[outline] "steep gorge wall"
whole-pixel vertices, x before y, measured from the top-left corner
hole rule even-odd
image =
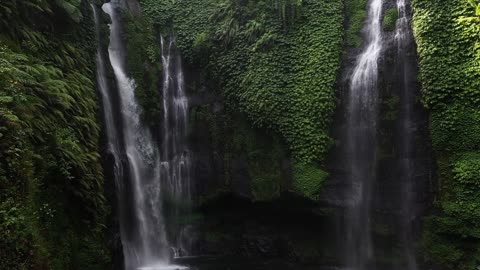
[[[148,56],[153,67],[158,55],[155,48],[160,33],[173,33],[177,36],[178,44],[187,65],[187,83],[194,108],[192,114],[192,125],[198,125],[198,121],[208,124],[207,135],[192,127],[192,141],[198,141],[206,137],[213,148],[203,153],[212,152],[224,170],[225,180],[217,189],[229,189],[230,177],[238,177],[230,172],[229,166],[244,166],[230,159],[231,154],[244,156],[252,181],[248,192],[242,193],[254,195],[253,200],[277,199],[281,192],[291,190],[315,200],[326,176],[322,163],[331,141],[328,135],[328,128],[334,107],[334,87],[337,75],[342,41],[343,6],[341,2],[321,3],[307,1],[299,18],[286,29],[273,7],[266,3],[257,7],[248,1],[223,7],[209,1],[169,2],[151,0],[142,2],[145,15],[144,22],[148,27],[141,27],[136,19],[131,22],[134,29],[150,29],[143,39],[141,35],[129,39],[131,43],[148,41],[145,52],[134,52],[133,60],[135,66],[140,68],[143,63],[134,60],[140,55]],[[232,18],[236,25],[224,30],[226,18],[213,19],[222,8],[242,10]],[[254,140],[255,134],[266,134],[266,138],[278,137],[272,141],[270,154],[254,149],[263,146]],[[149,86],[139,88],[140,97],[153,92],[157,85],[153,82]],[[150,112],[158,111],[155,104],[145,104],[148,108],[146,116],[159,118]],[[292,160],[290,172],[281,173],[284,160]],[[225,30],[232,31],[232,40],[227,44]],[[261,159],[265,160],[265,164],[252,164]],[[256,158],[254,152],[267,156]],[[136,67],[133,74],[142,76]],[[202,150],[203,142],[197,144]],[[271,165],[277,167],[272,172]],[[133,50],[139,47],[132,45]],[[131,31],[133,37],[136,31]],[[274,164],[268,160],[275,160]]]
[[[175,34],[187,67],[186,78],[188,90],[193,107],[191,112],[190,139],[196,159],[195,177],[198,202],[202,205],[196,217],[190,217],[200,228],[199,245],[207,248],[198,252],[235,254],[237,248],[243,246],[241,254],[248,255],[262,244],[254,242],[250,248],[244,246],[249,238],[264,238],[270,243],[279,236],[268,221],[260,222],[254,216],[242,214],[242,207],[284,212],[286,219],[300,215],[316,217],[312,223],[320,229],[310,234],[318,244],[309,244],[295,236],[297,228],[292,223],[290,235],[281,240],[300,261],[337,265],[339,252],[334,241],[325,241],[340,226],[334,222],[339,206],[325,198],[324,183],[331,180],[326,172],[337,173],[331,165],[336,160],[326,154],[336,142],[330,138],[331,129],[341,122],[332,117],[335,103],[340,108],[342,85],[342,75],[347,73],[361,45],[361,31],[365,15],[366,1],[326,2],[304,1],[299,17],[285,29],[280,18],[263,4],[258,7],[248,1],[227,1],[220,7],[209,1],[172,2],[150,0],[141,2],[145,17],[128,19],[127,34],[132,54],[133,72],[141,86],[138,91],[140,98],[155,96],[158,85],[154,76],[159,71],[157,46],[160,33]],[[379,146],[381,168],[375,203],[374,234],[380,246],[389,248],[379,259],[385,265],[395,262],[402,244],[390,248],[389,243],[396,240],[397,225],[402,217],[399,175],[400,149],[391,146],[391,142],[402,140],[399,131],[403,78],[393,76],[398,72],[400,63],[393,42],[396,17],[395,1],[388,1],[385,5],[384,24],[387,47],[381,66],[381,126],[379,132],[383,138]],[[411,154],[415,164],[415,199],[413,228],[420,235],[421,217],[429,207],[431,199],[430,189],[433,181],[426,119],[427,115],[420,103],[416,101],[414,110],[417,117],[414,121],[416,150]],[[415,74],[417,69],[415,47],[413,42],[408,49],[408,56],[412,89],[415,95],[419,95],[419,87]],[[151,98],[145,98],[146,119],[161,118]],[[225,24],[226,18],[218,17],[219,10],[238,10],[232,18],[234,25]],[[259,232],[248,227],[231,225],[239,220],[265,228]],[[345,53],[343,65],[344,73],[340,74],[340,58],[343,49]],[[229,226],[219,223],[219,216],[230,221]],[[225,215],[230,208],[237,209],[233,216]],[[330,190],[335,194],[342,193],[339,186]],[[297,207],[287,207],[283,202],[290,202]],[[265,244],[275,250],[279,247],[274,244]],[[214,243],[224,243],[220,251]],[[298,252],[307,246],[308,251]]]
[[[290,253],[285,261],[332,262],[335,254],[329,254],[328,248],[321,248],[326,230],[314,230],[329,224],[327,212],[316,203],[327,174],[324,169],[324,158],[331,142],[328,134],[335,103],[335,84],[340,65],[343,30],[343,3],[339,1],[328,2],[306,1],[294,23],[282,18],[268,0],[261,4],[251,1],[233,1],[231,5],[218,6],[214,1],[162,1],[150,0],[141,2],[144,16],[138,17],[127,13],[125,17],[129,67],[138,84],[137,95],[145,109],[144,119],[152,124],[152,129],[162,121],[161,111],[154,101],[159,99],[159,36],[174,34],[184,60],[186,88],[192,108],[190,114],[189,136],[194,158],[194,176],[198,209],[190,216],[181,218],[185,222],[191,222],[197,229],[197,253],[279,259]],[[233,19],[236,25],[228,29],[227,18],[219,17],[222,9],[237,9]],[[270,212],[289,220],[283,228],[276,229],[275,217]],[[311,217],[308,235],[300,228]]]
[[[105,236],[105,221],[109,211],[104,194],[104,179],[100,156],[100,124],[98,110],[99,106],[95,88],[95,38],[92,11],[88,1],[57,1],[35,0],[31,1],[1,1],[0,6],[0,59],[0,237],[0,269],[108,269],[110,262],[110,254]]]
[[[187,90],[193,107],[190,113],[190,142],[195,158],[196,197],[199,207],[181,221],[195,225],[196,252],[201,254],[238,255],[242,257],[278,259],[284,262],[334,265],[339,263],[335,236],[337,207],[324,198],[325,181],[335,174],[328,151],[336,142],[330,127],[339,124],[333,115],[342,87],[341,70],[347,70],[360,46],[366,0],[305,1],[300,12],[291,5],[286,18],[266,1],[234,1],[238,6],[217,6],[215,1],[180,1],[142,0],[143,17],[135,1],[129,2],[131,12],[124,15],[129,71],[137,83],[136,95],[144,109],[143,118],[157,137],[162,116],[160,106],[160,33],[176,35],[186,66]],[[37,0],[40,9],[18,9],[19,1],[1,1],[0,8],[15,24],[0,21],[0,165],[0,246],[1,269],[17,269],[22,262],[26,269],[109,269],[111,263],[102,228],[109,210],[103,197],[105,180],[101,170],[98,103],[94,87],[94,33],[90,7],[86,0],[77,6],[71,0],[61,7],[54,1]],[[416,234],[423,234],[420,249],[428,264],[444,269],[473,269],[478,266],[480,241],[478,234],[478,180],[480,139],[478,22],[460,18],[474,16],[474,11],[465,1],[413,0],[415,37],[418,44],[423,101],[432,115],[429,120],[419,102],[415,106],[416,117],[415,182],[414,226]],[[401,78],[395,77],[398,62],[391,44],[382,61],[381,134],[383,139],[379,150],[383,167],[375,205],[375,238],[387,248],[381,259],[387,265],[396,260],[396,247],[391,248],[401,200],[396,192],[397,150],[388,142],[401,140],[398,129],[400,90],[397,84]],[[434,215],[427,218],[424,230],[420,231],[421,218],[430,204],[434,175],[426,128],[429,121],[439,178]],[[392,1],[387,1],[384,25],[390,39],[395,19]],[[413,43],[408,55],[412,70],[417,68]],[[234,10],[233,25],[220,13]],[[106,189],[109,199],[116,197],[110,184]],[[419,90],[418,82],[412,79],[415,93]],[[116,232],[113,217],[110,230]],[[342,49],[346,55],[341,63]]]
[[[414,15],[413,26],[418,47],[420,71],[420,80],[422,84],[422,100],[430,112],[430,132],[437,162],[438,186],[435,198],[435,212],[426,219],[422,243],[424,254],[428,261],[442,269],[476,269],[479,265],[480,252],[479,225],[479,179],[480,120],[479,109],[480,85],[479,24],[473,8],[467,1],[434,1],[412,0]]]

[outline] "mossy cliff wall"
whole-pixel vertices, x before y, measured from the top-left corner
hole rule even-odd
[[[138,2],[127,1],[130,11],[124,14],[124,34],[127,45],[129,74],[137,81],[136,95],[144,109],[142,117],[157,137],[162,116],[160,91],[161,83],[160,35],[174,35],[184,59],[188,95],[192,108],[190,112],[189,139],[194,156],[197,208],[191,216],[181,218],[198,228],[198,253],[275,258],[293,262],[335,265],[339,256],[333,248],[335,225],[332,218],[336,212],[325,198],[325,185],[334,175],[328,153],[335,144],[336,111],[341,114],[341,95],[344,71],[350,66],[362,45],[361,31],[366,14],[366,0],[263,0],[192,0],[188,1],[144,0]],[[2,1],[0,5],[0,221],[0,269],[109,269],[112,261],[104,233],[106,218],[110,211],[104,196],[106,184],[108,199],[113,202],[114,188],[103,174],[100,157],[101,147],[99,103],[95,89],[95,39],[92,14],[88,1],[64,0]],[[437,164],[438,187],[434,210],[425,221],[420,248],[428,264],[447,269],[475,269],[480,259],[479,213],[480,125],[479,23],[474,10],[466,0],[411,0],[414,15],[413,24],[418,52],[423,103],[432,115],[428,121]],[[401,95],[396,85],[396,61],[391,43],[382,60],[381,137],[379,151],[384,168],[376,209],[374,234],[377,242],[389,243],[394,238],[391,214],[401,199],[390,200],[391,204],[379,205],[395,196],[394,169],[398,151],[387,143],[400,139],[397,133]],[[418,197],[415,225],[429,206],[431,179],[429,143],[425,130],[427,119],[420,103],[415,103],[417,135],[416,164],[423,164],[416,173]],[[386,1],[384,21],[387,43],[391,40],[396,17],[394,1]],[[381,258],[395,261],[395,247]],[[414,62],[417,57],[412,46],[408,59]],[[110,231],[115,231],[115,220],[111,218]],[[415,91],[421,87],[412,79]]]
[[[329,164],[336,161],[326,154],[335,143],[330,136],[331,131],[341,123],[333,115],[336,106],[340,115],[344,79],[362,46],[361,30],[365,19],[367,1],[303,1],[299,6],[286,0],[286,14],[278,11],[279,1],[178,1],[144,0],[141,4],[144,16],[140,19],[128,20],[131,27],[129,43],[144,46],[132,45],[132,63],[145,70],[140,72],[134,71],[140,83],[160,70],[158,44],[160,35],[175,35],[186,66],[186,81],[192,107],[190,118],[190,140],[195,158],[195,181],[200,215],[194,218],[203,233],[199,240],[209,253],[228,252],[229,248],[243,246],[242,241],[252,235],[275,239],[271,222],[267,226],[251,215],[238,214],[248,222],[267,228],[261,233],[239,225],[225,228],[215,222],[221,216],[234,224],[238,217],[225,215],[226,211],[242,209],[215,206],[233,198],[244,198],[246,204],[268,211],[279,211],[281,204],[287,219],[300,213],[316,217],[313,223],[321,229],[311,234],[313,238],[328,239],[336,229],[332,217],[339,211],[331,211],[332,204],[325,197],[324,182],[332,180],[326,171],[336,173]],[[400,124],[400,78],[393,76],[399,65],[393,42],[396,17],[395,1],[387,1],[385,11],[386,52],[382,64],[381,77],[386,77],[381,83],[382,116],[380,132],[383,137],[379,151],[383,151],[380,189],[375,210],[375,236],[378,242],[387,243],[394,240],[395,225],[400,217],[393,214],[401,206],[401,198],[397,191],[399,149],[389,147],[389,143],[401,139],[396,135]],[[429,206],[430,156],[425,112],[418,101],[414,105],[417,116],[414,125],[419,127],[414,144],[421,145],[413,155],[419,169],[415,172],[419,190],[414,223],[419,224],[420,217]],[[298,251],[308,243],[300,241],[298,246],[289,250],[301,260],[325,264],[336,264],[340,252],[332,251],[333,241],[320,241],[309,248],[316,249],[315,256],[304,256]],[[412,72],[412,91],[418,94],[419,86],[416,80],[416,60],[415,47],[412,42],[408,57]],[[146,117],[156,117],[160,121],[158,105],[145,100]],[[158,81],[139,89],[139,96],[150,97],[158,88]],[[212,241],[218,238],[202,236],[217,233],[222,230],[224,244],[220,249]],[[382,254],[387,263],[394,261],[399,245]],[[293,233],[283,243],[299,240]],[[285,200],[298,208],[285,207]],[[332,193],[342,193],[337,187]],[[292,224],[290,233],[297,231]],[[219,210],[213,215],[211,209]],[[382,204],[387,199],[391,204]],[[148,61],[138,62],[146,57]]]
[[[92,11],[88,1],[51,1],[47,0],[15,1],[5,0],[0,3],[0,94],[0,269],[109,269],[110,257],[104,236],[105,218],[109,211],[103,194],[104,180],[99,152],[100,124],[98,110],[99,106],[95,88],[95,38]]]
[[[238,176],[230,172],[243,158],[248,173],[249,193],[254,200],[277,199],[281,192],[290,190],[313,199],[317,197],[326,174],[323,170],[323,160],[331,142],[328,134],[335,103],[335,83],[339,68],[343,33],[343,3],[339,1],[305,1],[298,7],[293,2],[287,5],[287,14],[283,17],[279,14],[273,1],[226,1],[220,4],[214,1],[171,1],[150,0],[141,2],[144,13],[157,32],[176,35],[180,49],[191,72],[188,82],[193,102],[199,101],[192,118],[200,120],[209,126],[212,147],[224,148],[212,151],[219,155],[219,165],[223,167],[225,177],[217,188],[228,189]],[[255,133],[275,137],[266,153],[258,149]],[[291,159],[290,174],[281,172],[283,159]],[[212,97],[210,105],[201,102],[202,90],[208,92]]]
[[[480,82],[479,19],[475,15],[475,9],[466,1],[438,1],[412,0],[414,11],[413,26],[418,47],[420,71],[423,95],[422,100],[431,113],[430,126],[431,136],[437,162],[438,188],[435,200],[435,211],[426,221],[422,244],[425,256],[430,263],[438,266],[442,269],[476,269],[480,264],[480,237],[479,233],[480,216],[479,191],[480,175],[478,171],[480,167],[480,116],[479,112],[480,92]]]
[[[324,228],[328,222],[324,216],[329,214],[317,203],[324,182],[328,175],[325,170],[325,156],[333,140],[328,136],[336,101],[335,89],[343,43],[344,6],[342,1],[303,1],[299,7],[296,1],[179,1],[145,0],[140,2],[143,14],[139,17],[132,13],[125,16],[129,68],[138,85],[137,96],[145,109],[144,118],[154,131],[162,120],[160,98],[161,79],[160,36],[174,35],[184,60],[185,78],[190,105],[189,141],[194,158],[194,175],[198,210],[191,216],[183,218],[197,227],[199,253],[226,255],[240,252],[242,256],[281,258],[285,252],[295,254],[290,258],[319,263],[334,260],[322,246],[321,235],[326,235],[326,229],[310,230],[312,242],[301,232],[301,223],[312,216],[311,227]],[[270,210],[293,221],[280,230],[276,230],[272,215],[260,221],[257,216],[266,215]],[[279,6],[282,2],[286,5],[284,10]],[[246,208],[258,215],[248,214]]]

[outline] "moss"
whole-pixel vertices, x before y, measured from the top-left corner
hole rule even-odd
[[[270,2],[248,0],[244,1],[226,1],[202,0],[184,1],[144,0],[141,5],[149,20],[160,31],[167,29],[175,33],[180,51],[190,67],[201,67],[202,82],[207,88],[214,89],[218,95],[224,98],[226,110],[247,116],[248,124],[238,123],[236,119],[194,109],[195,117],[204,117],[210,129],[216,155],[224,154],[225,178],[225,188],[230,185],[232,158],[243,152],[247,157],[252,194],[255,200],[270,200],[278,197],[285,188],[285,181],[281,167],[281,159],[288,155],[301,164],[317,163],[319,169],[332,143],[329,133],[332,116],[335,106],[335,85],[340,64],[343,36],[343,1],[301,1],[289,6],[285,14],[279,17],[278,7]],[[231,127],[236,130],[233,136],[226,135]]]
[[[247,159],[248,172],[251,180],[250,186],[252,194],[254,200],[263,201],[267,201],[275,199],[279,197],[286,180],[285,181],[281,166],[282,160],[285,154],[282,146],[278,139],[267,134],[262,130],[252,128],[243,120],[236,118],[232,122],[235,127],[232,127],[235,131],[232,138],[231,145],[232,155],[239,156],[246,155]]]
[[[137,99],[142,108],[142,120],[150,126],[151,130],[157,130],[162,118],[162,112],[160,92],[159,90],[161,77],[162,65],[161,61],[160,42],[158,41],[152,24],[147,17],[134,15],[127,12],[123,14],[123,22],[125,30],[128,69],[129,75],[134,79],[136,84],[135,93]]]
[[[349,46],[359,48],[362,44],[361,31],[363,27],[367,14],[367,6],[368,0],[346,0],[346,15],[348,27],[347,27],[345,35],[346,44]]]
[[[464,106],[462,102],[457,102],[446,107],[437,109],[432,116],[432,120],[431,129],[433,146],[437,149],[442,149],[442,151],[447,151],[458,152],[469,151],[472,149],[480,149],[480,113],[476,108],[472,108],[468,106]]]
[[[196,52],[205,52],[205,45],[210,46],[207,51],[211,53],[207,67],[209,75],[220,83],[221,92],[226,98],[228,105],[245,114],[254,126],[275,131],[286,142],[296,159],[306,162],[322,160],[330,147],[331,141],[328,135],[328,130],[335,104],[334,87],[340,65],[340,57],[343,33],[342,20],[343,1],[303,1],[301,6],[297,6],[301,11],[292,24],[290,17],[287,29],[279,16],[274,5],[252,1],[227,1],[221,5],[213,1],[180,1],[148,0],[143,3],[144,9],[153,22],[163,29],[171,27],[177,35],[182,54],[193,66],[204,62],[206,57]],[[221,12],[223,8],[237,10],[229,13],[233,23],[229,25]]]
[[[478,171],[480,167],[480,139],[479,132],[480,116],[477,109],[480,101],[479,85],[480,81],[480,72],[478,65],[480,58],[478,37],[480,33],[477,22],[478,18],[474,20],[464,19],[476,13],[467,1],[413,0],[412,4],[414,10],[413,27],[420,57],[420,77],[423,88],[423,101],[431,113],[431,133],[433,145],[438,159],[439,194],[435,206],[437,214],[429,216],[426,220],[422,243],[423,252],[427,261],[432,264],[437,264],[449,269],[473,269],[477,267],[480,253],[480,214],[478,194],[480,190]]]
[[[104,180],[101,167],[99,149],[100,124],[97,118],[98,104],[94,80],[95,39],[91,7],[87,1],[77,1],[70,5],[61,1],[36,1],[22,2],[6,0],[0,4],[0,12],[7,14],[9,23],[0,22],[0,32],[4,33],[0,47],[0,157],[0,250],[1,269],[92,269],[105,269],[110,257],[103,234],[105,218],[108,211],[103,193]],[[74,259],[84,255],[91,260]],[[10,11],[5,13],[4,7]]]
[[[293,191],[308,198],[312,200],[318,200],[321,189],[328,175],[325,171],[321,170],[317,165],[313,164],[309,164],[307,165],[299,163],[293,164]]]
[[[398,19],[398,10],[395,8],[390,8],[385,11],[383,23],[383,29],[386,31],[394,31],[396,27],[396,23]]]

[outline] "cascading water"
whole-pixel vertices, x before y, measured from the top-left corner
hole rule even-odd
[[[165,215],[177,220],[190,209],[191,198],[190,169],[191,160],[186,140],[188,105],[180,56],[176,50],[175,41],[172,37],[168,42],[161,38],[163,72],[163,84],[162,89],[164,120],[162,124],[162,146],[159,150],[148,130],[140,122],[141,110],[135,98],[135,82],[127,76],[125,66],[125,49],[121,37],[120,8],[124,6],[121,0],[114,0],[103,5],[102,9],[111,17],[110,33],[109,58],[114,72],[118,93],[118,108],[113,106],[115,99],[110,90],[106,74],[106,63],[99,44],[97,55],[97,73],[99,90],[102,98],[108,152],[114,157],[114,174],[117,190],[117,197],[119,206],[120,228],[126,270],[182,269],[183,267],[168,265],[171,252],[169,242],[173,243],[174,255],[184,255],[189,249],[189,228],[178,226],[178,222],[165,223]],[[99,14],[93,6],[98,39],[100,39]],[[165,201],[173,213],[164,213],[163,205]],[[115,124],[120,123],[122,130]]]
[[[168,254],[164,220],[162,214],[162,208],[161,191],[159,154],[150,134],[143,126],[140,121],[141,111],[134,96],[135,82],[126,75],[124,63],[124,48],[121,36],[120,20],[118,16],[118,9],[122,3],[117,0],[103,5],[102,9],[111,16],[109,56],[116,80],[119,99],[120,119],[123,126],[123,131],[111,135],[116,136],[123,135],[121,139],[123,141],[125,162],[123,175],[117,175],[117,189],[120,208],[120,222],[122,242],[126,269],[131,270],[154,265],[166,265],[168,261]],[[104,105],[112,101],[107,98]],[[106,127],[112,126],[112,123],[107,123]],[[113,120],[106,116],[106,121]]]
[[[401,121],[399,130],[402,135],[399,147],[399,170],[401,174],[400,180],[403,186],[400,199],[402,203],[400,216],[402,232],[402,240],[404,248],[405,264],[401,269],[416,270],[417,266],[412,246],[413,241],[412,236],[412,225],[416,216],[412,213],[414,194],[414,177],[413,173],[415,172],[414,149],[416,128],[413,113],[413,107],[416,101],[416,97],[410,82],[410,77],[414,75],[410,69],[411,63],[409,63],[408,50],[413,41],[413,35],[410,26],[410,20],[407,8],[407,0],[397,0],[398,19],[396,23],[395,37],[395,41],[397,48],[397,64],[398,68],[397,72],[401,86],[401,94],[402,98],[401,103]]]
[[[182,256],[189,251],[190,247],[189,227],[183,227],[178,224],[181,215],[188,215],[191,201],[191,160],[190,153],[186,140],[188,109],[188,100],[185,91],[185,85],[180,54],[177,52],[175,38],[171,37],[166,40],[161,36],[161,46],[163,70],[162,98],[163,110],[162,137],[161,159],[162,173],[162,178],[168,188],[172,211],[171,216],[175,222],[172,234],[174,239],[170,239],[175,245],[176,255]]]
[[[120,152],[121,154],[120,145],[120,141],[117,135],[119,133],[115,124],[112,102],[112,97],[110,92],[109,94],[109,87],[106,72],[105,62],[100,43],[97,47],[96,58],[96,67],[97,83],[101,96],[105,129],[107,148],[108,153],[113,156],[115,181],[122,175],[121,171]],[[100,38],[100,16],[95,6],[91,5],[93,10],[96,29],[96,37],[98,41]]]
[[[373,252],[370,223],[370,208],[372,189],[376,176],[376,143],[378,103],[377,81],[378,77],[378,63],[382,48],[382,28],[381,24],[383,0],[371,0],[368,9],[368,19],[366,27],[366,47],[357,60],[356,65],[351,76],[348,98],[347,119],[347,151],[345,163],[349,166],[349,177],[351,185],[347,195],[351,200],[346,210],[345,223],[346,245],[345,250],[346,254],[346,266],[350,269],[363,270],[372,267]]]

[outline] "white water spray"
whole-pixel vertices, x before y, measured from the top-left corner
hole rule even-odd
[[[120,21],[118,17],[118,9],[121,3],[116,0],[103,5],[102,9],[111,16],[109,56],[116,80],[118,92],[120,113],[119,118],[123,125],[123,131],[116,134],[122,134],[126,161],[125,175],[117,181],[126,181],[124,190],[119,190],[124,196],[119,197],[125,201],[119,201],[121,208],[125,209],[120,221],[122,241],[126,269],[131,270],[150,265],[168,265],[168,260],[165,227],[162,211],[159,152],[150,134],[140,121],[141,110],[135,98],[135,82],[126,75],[124,63],[125,51],[121,36]]]
[[[377,87],[378,75],[378,63],[382,50],[383,41],[381,24],[383,0],[371,0],[368,9],[368,18],[366,26],[366,45],[363,52],[359,55],[350,80],[347,127],[347,162],[349,166],[349,172],[351,187],[348,195],[351,199],[346,211],[345,220],[346,245],[345,249],[346,265],[349,269],[362,270],[373,268],[373,248],[371,236],[370,207],[372,196],[372,187],[376,177],[376,141],[378,104],[378,91]]]

